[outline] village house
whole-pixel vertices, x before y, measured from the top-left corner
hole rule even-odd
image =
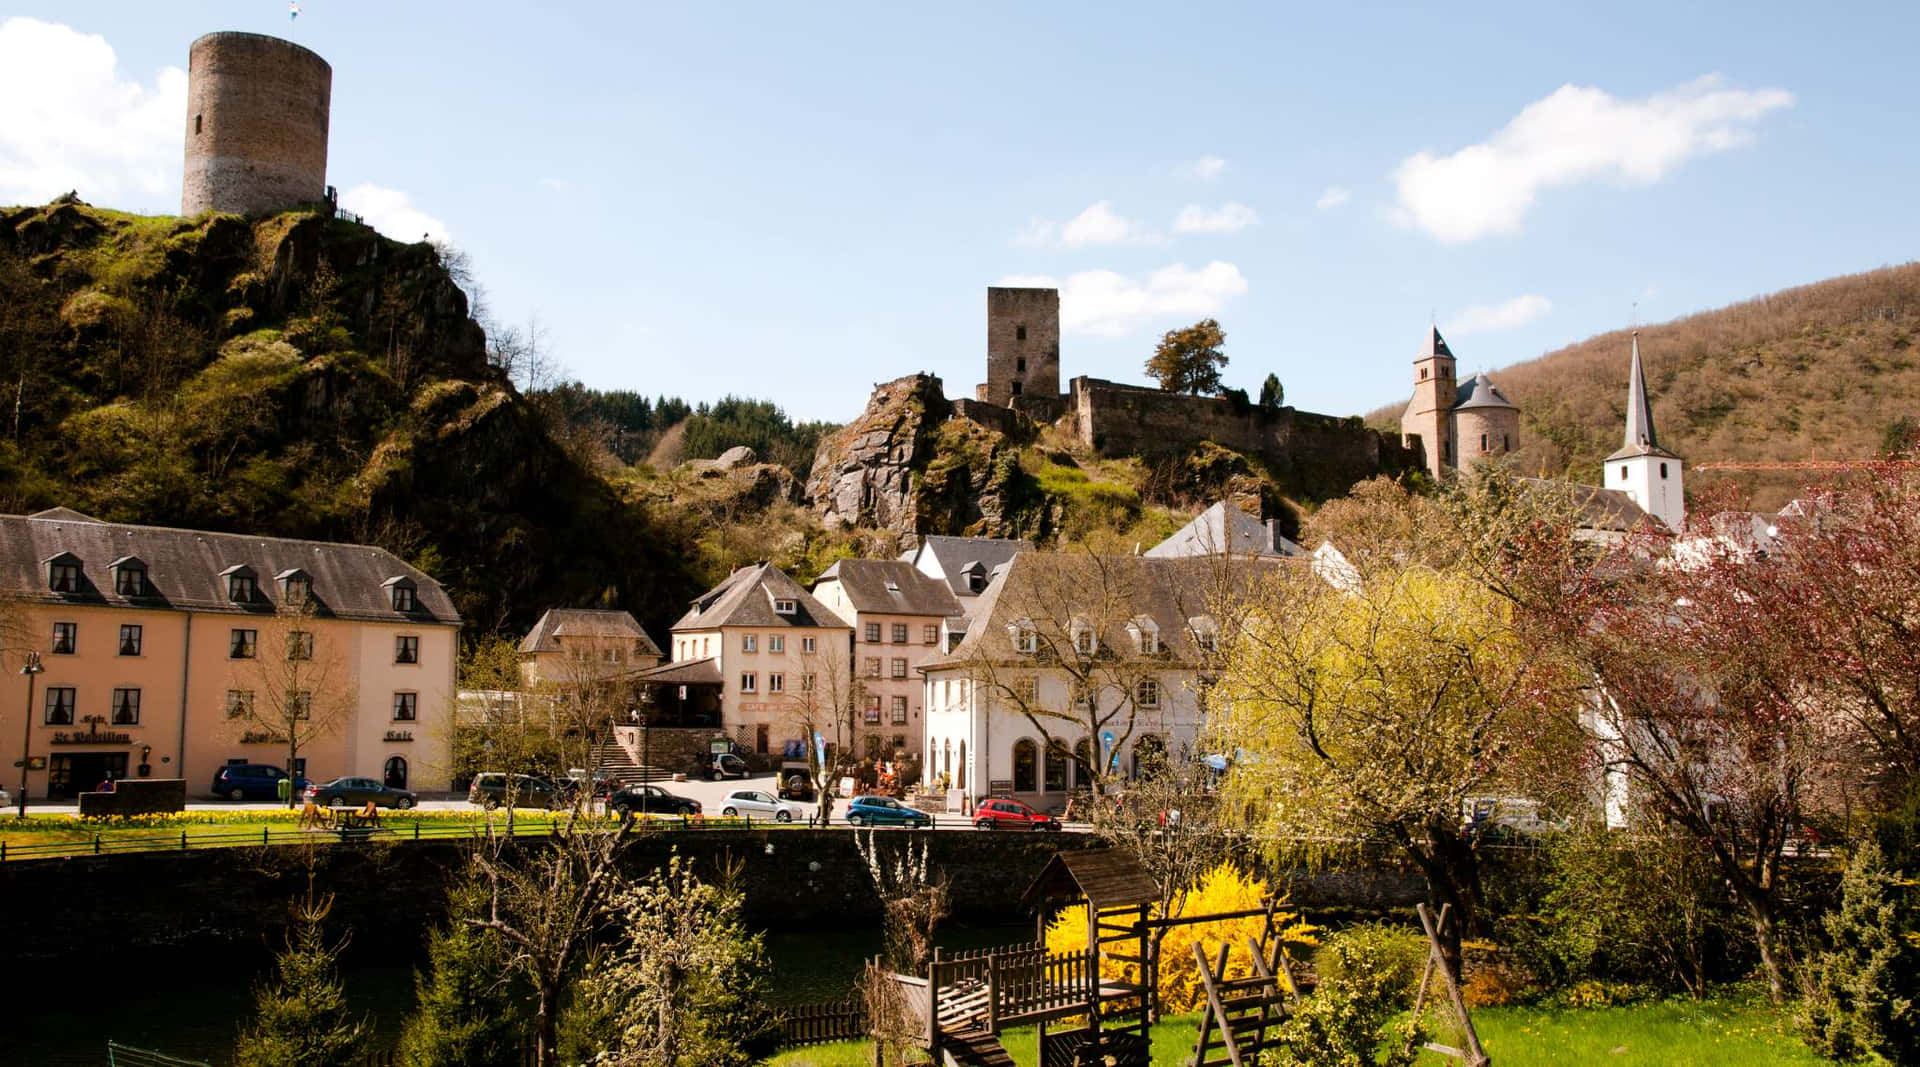
[[[0,732],[0,767],[18,767],[24,755],[27,785],[35,798],[64,798],[92,788],[106,777],[184,778],[191,794],[201,794],[223,763],[282,763],[286,742],[261,725],[251,710],[274,699],[261,693],[278,679],[299,677],[286,664],[336,666],[306,673],[329,691],[286,694],[293,706],[334,706],[345,713],[306,744],[289,773],[318,780],[351,774],[414,790],[447,788],[459,616],[446,592],[431,578],[378,547],[101,522],[69,509],[58,508],[28,516],[0,516],[0,603],[8,625],[4,707],[9,718],[26,707],[27,753],[18,728]],[[22,674],[30,655],[41,671]]]
[[[866,758],[893,759],[899,754],[922,751],[925,734],[924,689],[918,668],[940,654],[944,621],[962,615],[962,608],[947,582],[931,577],[905,560],[844,559],[834,564],[813,584],[812,593],[853,630],[852,660],[853,698],[857,710],[855,751]]]
[[[657,666],[665,659],[658,647],[629,612],[621,610],[553,608],[545,612],[519,645],[523,684],[529,688],[608,678]]]
[[[633,679],[688,702],[710,702],[722,729],[742,748],[759,757],[777,757],[793,741],[806,742],[799,708],[846,676],[852,627],[786,574],[765,561],[740,568],[695,600],[672,628],[672,658],[669,664],[633,675]]]
[[[1206,705],[1203,664],[1217,648],[1218,625],[1208,606],[1221,581],[1244,580],[1247,567],[1289,565],[1275,557],[1234,562],[1202,558],[1107,557],[1065,552],[1023,552],[1014,557],[980,597],[963,640],[923,668],[926,691],[926,777],[969,796],[1008,795],[1046,811],[1062,808],[1070,793],[1090,787],[1093,768],[1105,766],[1111,775],[1132,776],[1159,754],[1193,757]]]

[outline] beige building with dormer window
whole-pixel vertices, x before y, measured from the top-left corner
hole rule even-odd
[[[840,692],[845,683],[850,627],[784,572],[764,562],[740,568],[695,601],[671,629],[672,663],[636,676],[636,682],[674,685],[676,690],[717,685],[721,728],[741,748],[757,756],[777,759],[791,740],[805,741],[798,706],[818,695]]]
[[[284,764],[286,743],[250,720],[250,712],[280,699],[289,706],[338,711],[333,725],[304,745],[292,773],[320,781],[351,774],[417,790],[446,789],[459,617],[445,591],[428,576],[376,547],[102,522],[62,507],[30,516],[0,516],[0,609],[6,617],[4,678],[0,678],[0,760],[9,790],[19,788],[23,713],[27,717],[26,783],[35,801],[93,789],[105,777],[185,778],[189,796],[206,796],[216,770],[227,763]],[[31,652],[43,669],[30,680],[19,672]],[[292,680],[283,694],[274,679]]]
[[[906,560],[845,559],[833,564],[813,585],[813,594],[853,630],[854,754],[865,758],[893,760],[897,755],[922,751],[925,734],[924,689],[919,672],[921,666],[941,653],[943,623],[964,614],[962,606],[945,581],[931,577]]]
[[[523,683],[530,689],[545,684],[562,685],[589,680],[596,681],[658,666],[665,657],[630,612],[619,610],[550,608],[523,639],[519,647]]]

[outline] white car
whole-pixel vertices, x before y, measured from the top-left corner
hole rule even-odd
[[[736,790],[726,795],[721,806],[721,814],[726,817],[765,818],[769,817],[778,822],[791,822],[795,816],[795,807],[779,800],[770,793],[758,790]]]

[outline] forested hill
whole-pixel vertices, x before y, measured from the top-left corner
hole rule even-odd
[[[58,201],[44,208],[0,208],[0,381],[10,395],[0,435],[0,510],[16,513],[64,504],[102,519],[377,543],[418,564],[449,586],[471,629],[518,631],[547,606],[612,600],[644,617],[669,617],[697,588],[645,509],[623,499],[488,362],[485,337],[433,247],[395,243],[358,224],[299,212],[264,219],[139,217]]]
[[[1869,458],[1879,453],[1891,427],[1904,418],[1920,416],[1920,263],[1911,263],[1798,287],[1662,324],[1639,327],[1660,443],[1693,463]],[[1522,465],[1528,470],[1598,481],[1601,460],[1621,445],[1631,337],[1625,329],[1597,336],[1520,364],[1489,373],[1523,412]],[[1802,472],[1740,472],[1689,477],[1689,490],[1704,489],[1732,480],[1754,491],[1756,506],[1777,506],[1810,477]],[[1404,399],[1374,414],[1397,425]]]

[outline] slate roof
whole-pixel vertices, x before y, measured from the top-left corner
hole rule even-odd
[[[373,546],[101,522],[65,507],[25,516],[0,514],[0,593],[40,603],[66,603],[261,615],[276,612],[282,588],[273,578],[298,569],[310,577],[314,609],[319,616],[375,621],[458,625],[461,620],[449,596],[435,580],[385,550]],[[145,564],[150,595],[129,598],[116,594],[111,563],[132,556]],[[45,562],[65,552],[82,563],[82,589],[75,594],[50,592]],[[250,568],[258,580],[255,600],[244,605],[230,601],[224,573],[239,567]],[[391,585],[398,578],[415,585],[417,610],[404,613],[392,610]]]
[[[1208,618],[1216,594],[1227,584],[1242,585],[1262,568],[1304,566],[1304,561],[1271,556],[1243,557],[1224,565],[1217,559],[1098,556],[1073,552],[1025,552],[1011,560],[1005,573],[984,591],[970,613],[973,620],[961,642],[951,652],[927,661],[924,670],[961,666],[981,656],[996,662],[1032,661],[1043,665],[1047,647],[1068,647],[1075,617],[1096,629],[1099,646],[1133,655],[1133,636],[1127,625],[1143,617],[1153,621],[1162,655],[1170,666],[1196,663],[1201,656],[1192,634],[1192,620]],[[1021,621],[1030,622],[1040,638],[1042,658],[1015,650],[1013,632]]]
[[[970,563],[978,562],[989,574],[1019,553],[1031,552],[1034,547],[1031,542],[1023,540],[942,536],[926,536],[914,556],[917,561],[920,553],[930,553],[939,564],[942,574],[955,596],[976,596],[967,586],[963,572]]]
[[[724,685],[717,658],[707,657],[702,659],[672,663],[634,672],[629,676],[632,681],[651,684],[668,685],[706,684]]]
[[[660,650],[629,612],[621,610],[581,609],[554,608],[544,613],[520,644],[519,651],[526,654],[556,652],[562,647],[558,638],[630,639],[638,643],[644,652],[659,658]]]
[[[1582,511],[1581,524],[1586,529],[1623,532],[1630,531],[1644,522],[1656,521],[1635,502],[1629,493],[1624,491],[1536,478],[1522,478],[1523,483],[1547,487],[1555,491],[1570,489],[1581,494],[1580,505]]]
[[[924,573],[908,562],[900,560],[843,559],[830,566],[815,584],[816,590],[823,583],[837,581],[856,611],[868,613],[927,616],[945,618],[963,614],[963,609],[947,584]]]
[[[722,626],[785,627],[846,627],[845,623],[784,572],[766,562],[740,567],[712,589],[693,601],[691,607],[672,627],[673,631],[714,629]],[[793,599],[797,610],[791,615],[777,613],[774,608],[775,599]]]
[[[1224,500],[1211,506],[1180,530],[1145,552],[1145,556],[1153,558],[1182,558],[1227,555],[1264,555],[1297,556],[1303,551],[1299,545],[1281,535],[1272,527]]]
[[[1457,387],[1454,410],[1478,408],[1504,408],[1518,410],[1517,406],[1503,395],[1484,372]]]
[[[1642,456],[1677,458],[1658,444],[1638,344],[1638,335],[1636,330],[1633,335],[1629,385],[1623,447],[1608,456],[1606,461]]]

